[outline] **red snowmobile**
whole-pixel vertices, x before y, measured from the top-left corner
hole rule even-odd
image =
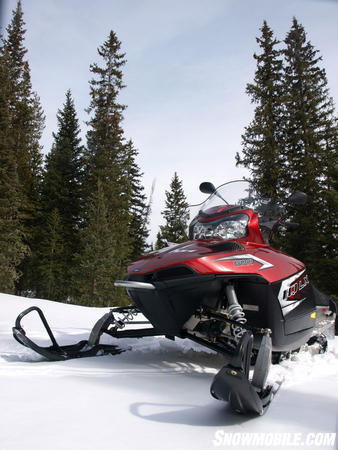
[[[188,241],[180,244],[170,244],[165,248],[148,254],[130,264],[125,279],[115,282],[116,286],[125,287],[133,303],[130,307],[114,307],[96,323],[88,340],[69,346],[59,346],[41,310],[36,307],[31,307],[20,314],[13,329],[14,337],[21,343],[51,360],[58,360],[95,355],[99,353],[118,353],[122,351],[118,346],[99,344],[100,336],[105,333],[115,338],[157,336],[188,338],[225,356],[226,364],[216,375],[211,386],[211,393],[215,398],[229,402],[233,410],[243,413],[252,412],[262,415],[270,403],[276,390],[276,386],[265,385],[271,362],[278,363],[281,358],[305,344],[317,344],[322,352],[326,350],[327,342],[323,332],[333,325],[336,315],[336,306],[333,300],[319,292],[311,283],[303,263],[292,257],[269,246],[269,240],[273,232],[281,228],[285,231],[298,225],[283,219],[283,203],[260,197],[249,182],[238,180],[223,185],[216,189],[210,182],[201,183],[200,190],[210,196],[201,204],[197,215],[190,224]],[[52,347],[41,347],[26,336],[20,320],[31,311],[37,311],[53,343]],[[148,319],[150,327],[131,329],[125,324],[138,323],[134,319],[140,311]],[[306,194],[297,191],[286,200],[289,205],[300,205],[306,203]],[[249,370],[253,366],[253,374],[250,379]]]

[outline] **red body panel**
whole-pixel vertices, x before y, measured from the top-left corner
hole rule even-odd
[[[188,266],[200,274],[210,274],[214,273],[225,274],[256,274],[261,276],[271,283],[284,279],[304,269],[304,265],[299,261],[292,257],[263,244],[259,245],[247,242],[244,244],[242,240],[238,240],[244,247],[242,250],[222,252],[216,251],[210,248],[210,245],[221,242],[221,240],[209,239],[205,240],[189,241],[183,244],[171,247],[161,252],[154,252],[132,263],[128,268],[128,274],[145,273],[160,269],[167,268],[171,266],[183,265]],[[273,266],[264,268],[264,263],[257,261],[257,258]],[[242,259],[231,259],[231,257],[239,257],[245,255]],[[241,261],[248,262],[248,264],[241,264]],[[229,259],[220,260],[223,257]]]
[[[262,276],[270,283],[276,282],[291,276],[305,268],[304,264],[289,255],[274,249],[265,244],[259,228],[258,217],[250,208],[239,212],[249,215],[248,233],[246,237],[230,241],[240,243],[243,249],[232,251],[221,251],[213,249],[212,246],[224,242],[221,238],[215,238],[190,241],[153,252],[131,263],[128,268],[128,275],[141,274],[173,266],[182,265],[188,266],[200,274],[254,274]],[[225,215],[238,214],[239,211]]]

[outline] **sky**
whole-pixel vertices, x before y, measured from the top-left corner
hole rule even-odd
[[[127,87],[121,92],[120,102],[127,105],[123,125],[126,139],[132,139],[139,152],[137,161],[144,175],[143,179],[146,195],[150,194],[151,186],[155,180],[151,221],[151,241],[155,240],[164,206],[165,195],[175,171],[182,181],[188,203],[197,203],[205,197],[197,190],[201,181],[211,181],[216,185],[246,176],[246,170],[235,166],[235,153],[241,151],[241,136],[253,117],[253,106],[245,92],[246,84],[252,82],[256,66],[253,54],[260,51],[255,39],[265,19],[279,40],[283,40],[290,28],[293,16],[304,26],[310,41],[320,52],[327,75],[330,94],[336,102],[338,95],[338,61],[337,54],[338,32],[338,0],[99,0],[22,0],[27,32],[25,43],[31,70],[33,89],[39,94],[46,117],[46,125],[41,142],[45,154],[49,152],[53,141],[52,134],[57,129],[56,112],[63,106],[66,90],[71,89],[78,115],[84,145],[88,116],[85,110],[89,105],[89,64],[101,62],[97,52],[112,30],[116,33],[126,54],[127,63],[124,68],[124,81]],[[11,12],[16,6],[16,0],[0,0],[1,25],[5,27],[11,19]]]

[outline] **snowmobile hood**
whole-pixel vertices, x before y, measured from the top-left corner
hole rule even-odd
[[[188,241],[184,243],[170,246],[160,250],[152,252],[137,260],[130,264],[128,268],[128,275],[132,275],[143,274],[155,271],[177,267],[185,267],[193,270],[198,274],[248,274],[261,276],[271,283],[284,279],[304,269],[304,265],[299,261],[291,257],[264,244],[259,244],[244,242],[240,240],[226,241],[219,239],[205,239]]]

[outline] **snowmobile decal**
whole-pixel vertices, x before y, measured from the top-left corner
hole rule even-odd
[[[307,290],[306,287],[309,286],[309,278],[304,269],[302,271],[287,279],[282,281],[278,296],[279,301],[282,308],[282,311],[284,316],[300,305],[302,301],[306,299]]]
[[[173,253],[177,253],[184,252],[192,253],[195,252],[195,249],[188,248],[192,246],[190,244],[182,247],[177,247],[174,249],[169,250]]]
[[[175,253],[192,253],[196,251],[195,249],[189,248],[190,246],[191,248],[191,244],[186,245],[182,246],[181,244],[175,244],[169,243],[168,247],[165,247],[154,251],[150,253],[152,254],[156,254]]]
[[[248,254],[240,254],[238,255],[234,255],[226,257],[224,257],[216,259],[216,261],[220,261],[233,260],[235,265],[247,265],[252,264],[254,260],[255,261],[262,265],[261,266],[258,270],[260,270],[259,271],[274,267],[274,265],[254,255]]]

